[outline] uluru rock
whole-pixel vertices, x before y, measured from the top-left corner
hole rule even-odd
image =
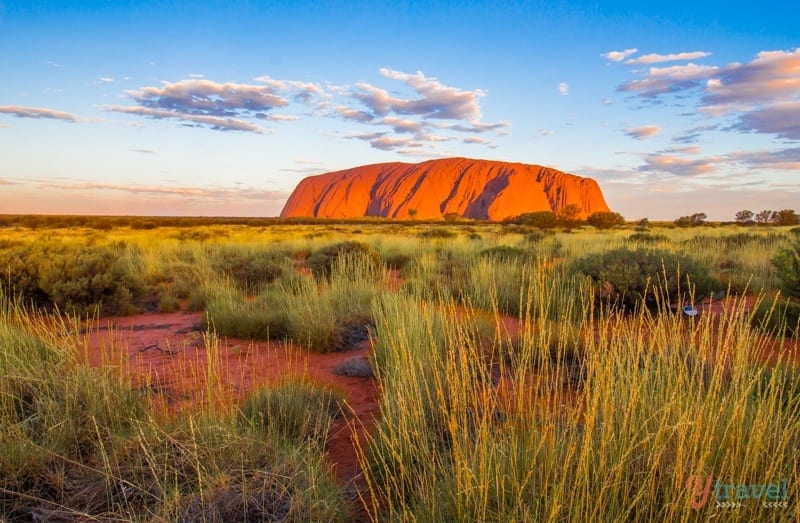
[[[595,180],[536,165],[458,158],[432,160],[414,164],[396,162],[370,165],[308,177],[301,181],[290,196],[280,217],[354,218],[368,216],[398,219],[440,219],[452,212],[464,218],[499,220],[529,212],[550,211],[557,213],[573,203],[581,209],[579,217],[586,217],[592,213],[610,211]]]

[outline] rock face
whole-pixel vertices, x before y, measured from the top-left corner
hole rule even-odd
[[[288,200],[280,217],[354,218],[368,216],[402,219],[439,219],[452,212],[464,218],[499,220],[529,212],[550,211],[557,213],[569,205],[576,204],[581,210],[579,217],[584,218],[592,213],[610,211],[599,187],[594,180],[535,165],[458,158],[433,160],[415,164],[397,162],[369,165],[308,177],[300,182]]]

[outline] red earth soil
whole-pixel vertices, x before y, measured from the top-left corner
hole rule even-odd
[[[338,363],[351,358],[368,357],[373,350],[368,340],[349,351],[325,354],[312,353],[293,344],[273,341],[265,342],[222,337],[208,349],[204,336],[204,314],[176,312],[101,319],[86,327],[85,359],[93,366],[112,365],[131,376],[135,385],[156,392],[168,413],[190,409],[200,401],[208,401],[208,389],[217,394],[228,394],[227,398],[211,398],[226,406],[262,386],[288,379],[306,379],[333,387],[344,395],[351,411],[347,418],[335,421],[327,454],[341,484],[357,488],[361,472],[354,437],[362,442],[373,426],[378,415],[379,390],[375,379],[334,375],[333,370]],[[772,339],[768,341],[767,362],[775,362],[780,354],[785,354],[791,361],[800,362],[800,345],[790,340]],[[725,315],[737,305],[730,299],[698,304],[700,314]],[[502,328],[512,337],[519,337],[519,321],[512,317],[501,317]],[[366,520],[364,508],[358,507],[353,517],[357,520]],[[214,371],[209,379],[208,352],[211,352]],[[392,274],[392,287],[399,286],[399,274]],[[754,299],[747,297],[743,307],[752,308]],[[209,389],[206,384],[214,379],[214,386]]]
[[[224,405],[240,399],[262,386],[288,379],[305,379],[332,387],[344,395],[351,413],[346,418],[335,421],[329,446],[328,455],[338,477],[344,484],[353,481],[360,471],[349,422],[356,428],[356,434],[362,434],[373,426],[378,409],[378,391],[374,379],[334,375],[333,371],[337,364],[351,358],[368,357],[372,350],[367,340],[350,351],[325,354],[312,353],[292,344],[274,341],[266,342],[220,337],[217,344],[212,343],[210,352],[204,338],[203,313],[178,313],[146,314],[127,317],[103,318],[87,328],[85,357],[91,365],[113,365],[132,376],[135,385],[156,392],[167,411],[174,412],[189,409],[199,401],[208,400],[208,351],[216,369],[210,377],[214,382],[213,394],[226,393],[228,398],[212,398]]]

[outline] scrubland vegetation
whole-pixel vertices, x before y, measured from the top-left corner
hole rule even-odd
[[[86,223],[57,228],[15,222],[0,228],[0,521],[348,521],[359,503],[373,521],[776,521],[800,518],[800,373],[790,345],[800,337],[800,231],[787,227],[706,226],[687,228],[617,226],[543,230],[527,224],[421,223],[292,224],[240,223],[149,224],[144,220],[99,228]],[[373,365],[380,393],[378,420],[359,450],[363,475],[354,486],[337,483],[324,453],[334,418],[356,423],[338,392],[308,381],[289,380],[259,389],[242,401],[217,402],[214,377],[218,363],[209,357],[208,385],[194,407],[178,413],[157,409],[153,392],[134,387],[123,366],[89,368],[80,357],[85,345],[79,319],[99,315],[178,310],[205,311],[208,354],[221,336],[289,340],[317,352],[341,351],[368,337],[374,341]],[[760,499],[742,499],[739,507],[718,506],[713,486],[704,507],[692,509],[695,493],[685,485],[691,475],[742,485],[788,482],[788,505],[766,508]],[[725,313],[684,316],[680,306],[725,299]]]

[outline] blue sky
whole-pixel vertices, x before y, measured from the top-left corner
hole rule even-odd
[[[800,35],[795,25],[800,9],[787,2],[759,2],[734,9],[722,2],[527,2],[494,4],[481,2],[196,2],[0,1],[0,213],[44,213],[277,216],[293,187],[303,176],[370,163],[462,156],[546,165],[598,180],[610,206],[628,218],[669,219],[703,210],[711,219],[728,220],[740,209],[800,209]]]

